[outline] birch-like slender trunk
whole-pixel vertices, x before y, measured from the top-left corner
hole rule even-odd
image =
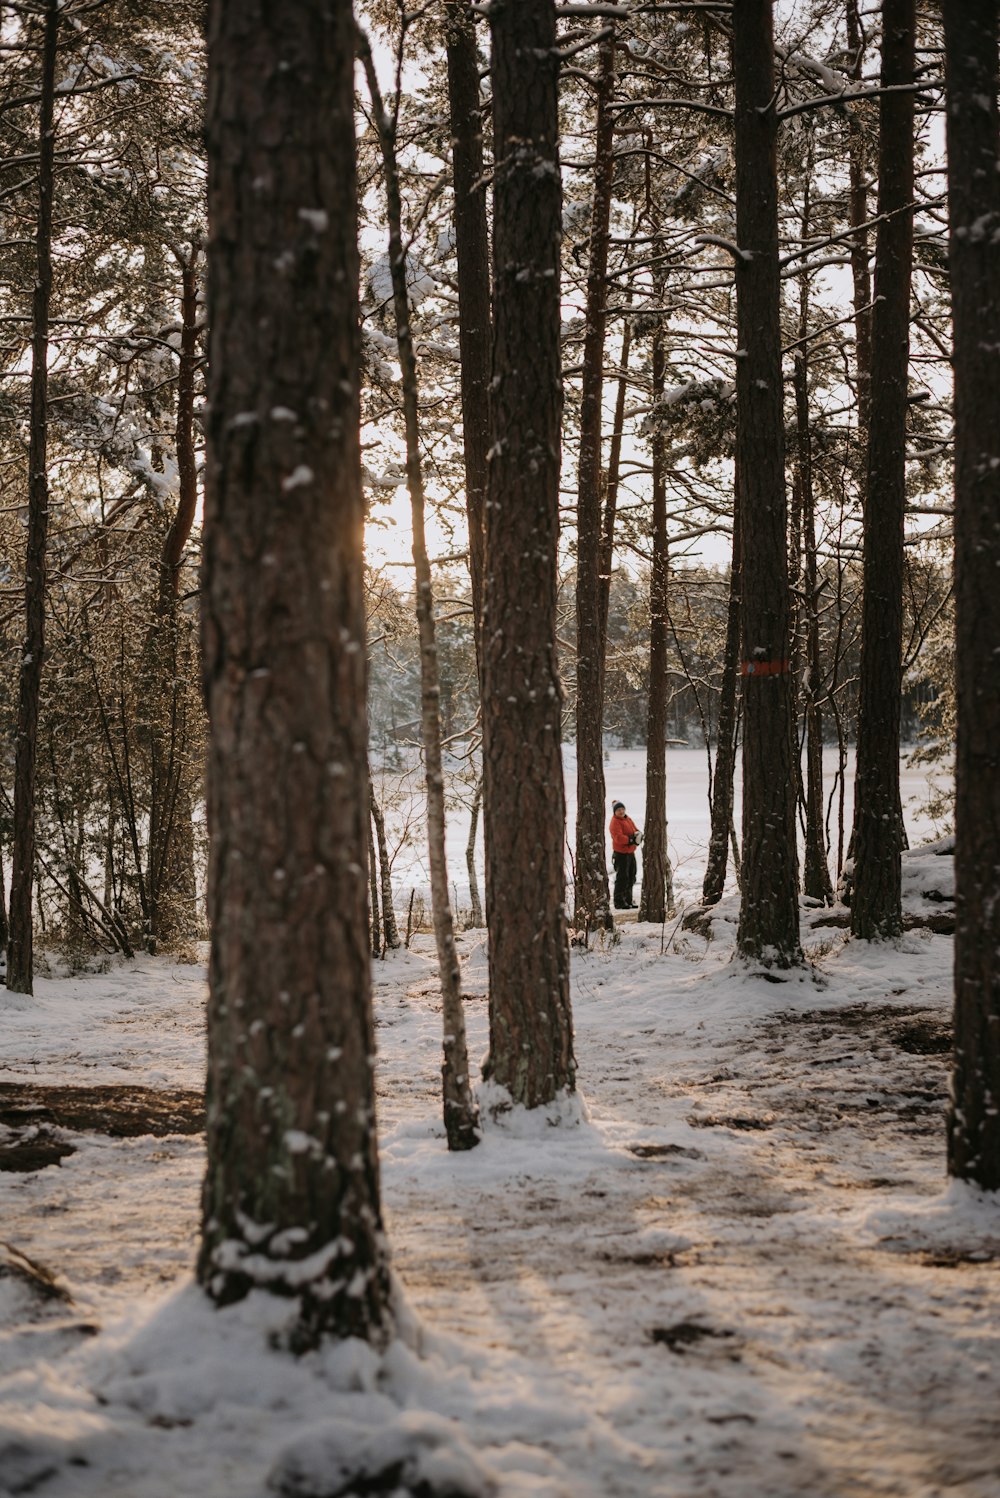
[[[411,326],[402,231],[402,204],[395,150],[395,119],[385,110],[368,39],[359,33],[359,52],[366,76],[383,163],[389,233],[389,252],[406,443],[406,473],[411,503],[421,681],[421,734],[425,765],[428,849],[433,919],[441,988],[444,1030],[442,1076],[444,1121],[450,1150],[472,1149],[480,1140],[478,1111],[471,1085],[458,958],[445,855],[445,803],[440,712],[440,684],[431,572],[425,532],[425,496],[420,444],[417,365]]]
[[[25,631],[20,665],[14,783],[14,805],[6,987],[10,992],[33,993],[33,944],[32,899],[35,880],[35,786],[39,703],[44,660],[49,502],[47,465],[49,320],[52,285],[51,239],[54,183],[54,97],[60,11],[59,0],[47,0],[44,23],[39,113],[38,214],[36,228],[36,259],[32,314],[31,408],[27,492],[28,505],[25,580]]]
[[[742,547],[739,463],[737,458],[734,477],[732,550],[723,669],[718,717],[716,755],[712,785],[709,846],[702,893],[703,904],[710,905],[720,901],[725,887],[730,841],[732,845],[735,875],[740,878],[738,849],[734,820],[734,782],[737,748],[739,666],[740,659]]]
[[[642,879],[638,920],[662,923],[673,908],[672,872],[667,844],[666,789],[666,738],[668,699],[668,616],[669,558],[664,465],[664,435],[658,424],[652,436],[652,493],[653,501],[652,556],[650,576],[650,633],[646,773],[646,806],[642,848]],[[654,407],[663,395],[665,370],[663,326],[658,326],[653,336],[652,365],[652,391]]]
[[[469,924],[471,928],[481,928],[485,925],[479,890],[475,858],[476,843],[483,792],[483,780],[481,776],[477,783],[471,810],[470,828],[466,848],[466,861],[470,890],[470,902],[471,908]]]
[[[390,949],[396,949],[401,945],[395,913],[391,878],[391,871],[384,815],[375,796],[373,785],[370,789],[372,819],[374,823],[378,853],[383,932],[385,946]]]
[[[574,925],[580,930],[612,925],[606,858],[606,820],[603,745],[604,660],[601,625],[601,555],[602,547],[601,470],[603,372],[607,306],[607,270],[614,159],[614,117],[611,109],[615,84],[615,38],[613,25],[599,47],[596,131],[596,157],[586,297],[581,394],[578,484],[576,597],[577,641],[576,744],[577,760],[577,794]]]

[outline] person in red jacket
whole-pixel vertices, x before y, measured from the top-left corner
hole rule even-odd
[[[637,873],[636,850],[640,837],[636,824],[627,815],[624,803],[615,800],[610,825],[613,852],[612,859],[615,872],[614,905],[616,909],[636,909],[632,896]]]

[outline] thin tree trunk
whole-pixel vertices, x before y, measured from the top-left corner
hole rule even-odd
[[[800,657],[797,674],[804,679],[804,703],[806,763],[804,794],[805,815],[803,889],[805,896],[832,905],[833,891],[829,870],[823,818],[822,717],[820,706],[821,680],[812,441],[809,407],[809,276],[800,276],[798,346],[795,356],[793,381],[796,405],[797,449],[796,475],[800,500],[799,533],[801,561],[798,612],[802,627],[798,630]],[[803,243],[807,242],[811,229],[811,183],[814,159],[813,139],[810,135],[801,229]]]
[[[380,1341],[391,1325],[390,1292],[379,1192],[366,871],[368,799],[363,517],[359,433],[360,349],[354,113],[354,25],[349,0],[285,0],[279,11],[260,0],[209,0],[207,118],[211,348],[202,602],[205,688],[211,724],[208,782],[211,924],[207,1148],[199,1279],[213,1300],[226,1304],[258,1286],[298,1300],[295,1348],[311,1347],[323,1334]],[[295,422],[274,419],[278,408],[295,412]]]
[[[955,1015],[954,1069],[948,1123],[948,1172],[990,1191],[1000,1190],[1000,984],[1000,660],[1000,441],[995,410],[1000,374],[1000,124],[997,113],[999,16],[995,0],[944,0],[947,83],[947,127],[951,277],[953,305],[956,442],[956,664],[957,686]]]
[[[664,470],[664,436],[658,424],[652,436],[652,498],[653,502],[652,557],[650,580],[650,633],[646,767],[646,808],[642,847],[643,871],[638,920],[662,923],[672,908],[672,875],[667,844],[666,789],[666,753],[668,690],[668,617],[669,558]],[[652,391],[654,405],[658,403],[664,390],[664,342],[662,325],[653,334],[652,365]]]
[[[626,318],[623,329],[615,410],[609,448],[608,466],[605,481],[604,505],[599,562],[599,586],[600,612],[598,649],[601,661],[606,661],[611,582],[613,567],[615,525],[628,380],[628,366],[631,342],[631,322]]]
[[[156,618],[150,641],[152,687],[150,817],[147,882],[151,916],[148,940],[151,951],[192,933],[196,925],[196,887],[194,863],[193,811],[188,740],[191,728],[181,702],[179,588],[184,551],[192,531],[198,497],[194,412],[199,351],[198,290],[200,247],[193,244],[187,257],[177,248],[173,252],[181,273],[181,327],[178,366],[175,448],[178,477],[178,502],[161,550]]]
[[[733,10],[737,236],[737,441],[742,492],[743,788],[743,886],[737,942],[741,956],[784,968],[801,961],[798,925],[796,819],[794,797],[794,695],[789,669],[789,616],[778,240],[773,24],[771,0],[742,0]]]
[[[603,374],[607,300],[607,271],[611,202],[614,168],[614,134],[615,40],[613,23],[599,47],[594,185],[587,282],[581,392],[577,524],[576,611],[577,629],[576,716],[577,798],[574,894],[575,900],[574,926],[584,930],[612,924],[606,859],[605,798],[603,748],[604,657],[601,648],[601,557],[602,525],[601,447]]]
[[[853,231],[850,242],[850,251],[855,319],[855,357],[858,409],[858,433],[862,474],[866,471],[868,438],[870,418],[872,339],[871,318],[871,288],[869,270],[869,231],[863,227],[868,221],[868,152],[863,123],[856,110],[850,109],[847,113],[849,169],[848,221]],[[850,75],[858,84],[862,82],[866,48],[859,10],[858,0],[847,0],[847,38],[852,60]]]
[[[908,88],[914,77],[915,0],[884,0],[881,84],[891,91],[880,98],[879,182],[874,305],[872,321],[872,384],[864,533],[864,587],[859,678],[859,707],[854,829],[854,881],[851,903],[851,928],[855,938],[892,939],[902,931],[899,751],[902,674],[902,606],[910,293],[913,239],[914,99]]]
[[[460,368],[467,511],[470,545],[470,566],[477,661],[481,661],[480,635],[483,597],[484,516],[488,473],[491,322],[489,249],[484,168],[482,104],[480,97],[479,66],[473,16],[465,0],[445,0],[446,34],[458,288]]]
[[[375,825],[379,864],[383,930],[385,946],[389,949],[397,949],[401,944],[394,909],[390,865],[384,815],[375,797],[373,785],[370,789],[371,803],[371,814]]]
[[[47,463],[48,393],[48,344],[52,275],[51,242],[54,178],[54,100],[59,21],[59,0],[47,0],[45,11],[39,113],[38,213],[36,231],[36,264],[32,314],[31,409],[27,489],[28,507],[25,582],[25,631],[20,667],[15,764],[10,906],[6,983],[9,992],[33,993],[33,949],[32,898],[35,875],[35,788],[38,714],[44,656],[47,568],[46,550],[49,510]]]
[[[724,662],[720,693],[709,846],[702,895],[704,905],[716,904],[722,898],[726,879],[731,826],[734,857],[734,871],[739,875],[734,818],[734,780],[737,750],[738,704],[738,686],[740,679],[740,627],[742,600],[742,535],[740,470],[737,456],[734,481],[732,551]]]
[[[466,849],[466,862],[470,888],[470,897],[471,911],[469,924],[471,928],[482,928],[485,923],[480,898],[475,858],[476,840],[483,793],[483,780],[481,775],[477,783],[471,810],[470,829]]]
[[[6,950],[9,931],[5,878],[4,871],[2,843],[0,845],[0,946],[6,963]]]
[[[562,391],[560,357],[560,266],[561,190],[558,154],[558,70],[555,11],[548,0],[510,0],[491,12],[495,152],[494,221],[494,336],[491,417],[493,443],[486,525],[483,734],[487,920],[489,932],[491,1074],[516,1102],[534,1108],[575,1085],[564,862],[565,806],[560,739],[561,692],[556,652],[556,620]]]
[[[368,862],[370,927],[372,956],[378,958],[381,954],[381,928],[379,914],[378,881],[378,869],[372,820],[369,816],[368,831],[368,841],[369,857]]]
[[[421,734],[425,765],[428,849],[433,919],[442,997],[443,1037],[442,1089],[444,1121],[450,1150],[472,1149],[480,1140],[478,1110],[471,1086],[453,913],[450,902],[445,849],[445,805],[440,712],[440,681],[430,563],[425,538],[425,498],[420,446],[417,364],[411,330],[405,256],[402,239],[402,205],[395,153],[395,122],[384,109],[368,39],[362,38],[359,49],[371,96],[373,113],[381,149],[386,192],[390,261],[406,442],[406,471],[411,504],[421,682]]]

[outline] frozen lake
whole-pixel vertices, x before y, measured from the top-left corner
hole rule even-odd
[[[690,901],[700,893],[709,836],[708,771],[705,750],[676,747],[667,751],[667,804],[669,851],[674,866],[676,895]],[[426,896],[429,884],[422,810],[422,772],[416,768],[404,774],[397,771],[374,772],[377,793],[386,803],[387,826],[393,847],[406,834],[393,863],[393,881],[398,903],[408,900],[411,888]],[[610,750],[605,757],[605,783],[608,820],[613,799],[624,800],[629,813],[641,828],[645,818],[646,750]],[[449,877],[456,892],[458,906],[465,907],[469,895],[465,853],[470,824],[471,788],[461,786],[456,779],[449,797],[447,843]],[[907,832],[911,846],[939,837],[943,829],[927,815],[926,804],[931,788],[927,768],[908,768],[906,751],[901,757],[901,788]],[[574,745],[564,747],[568,850],[575,841],[576,761]],[[837,750],[824,750],[824,799],[827,804],[836,787]],[[845,778],[845,824],[848,836],[853,809],[854,761],[849,755]],[[836,795],[828,821],[834,860],[836,856],[838,809]],[[738,764],[735,792],[735,820],[739,835],[741,812],[741,778]],[[482,847],[481,828],[477,844],[477,865],[482,896]],[[936,771],[932,779],[941,784],[949,778]]]

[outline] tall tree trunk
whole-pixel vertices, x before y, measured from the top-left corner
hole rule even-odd
[[[821,702],[821,665],[815,508],[808,398],[808,359],[804,350],[796,356],[794,375],[799,438],[803,560],[802,577],[805,663],[805,720],[806,742],[805,821],[803,891],[809,897],[832,905],[833,890],[829,867],[823,816],[823,736]]]
[[[628,379],[628,366],[631,343],[631,322],[626,318],[623,328],[616,402],[609,448],[609,456],[604,488],[604,503],[599,562],[599,590],[600,612],[598,650],[601,661],[606,662],[608,623],[614,552],[614,537]]]
[[[368,798],[363,518],[359,436],[360,348],[353,76],[355,33],[349,0],[286,0],[279,12],[261,0],[209,0],[207,126],[212,326],[202,595],[205,686],[211,724],[209,774],[211,952],[206,1175],[198,1275],[209,1296],[225,1304],[260,1286],[298,1299],[297,1347],[309,1346],[325,1333],[374,1340],[386,1334],[391,1317],[378,1176],[366,867]],[[295,421],[274,419],[277,407],[295,413]]]
[[[0,844],[0,946],[4,957],[4,961],[6,965],[6,952],[9,930],[7,907],[6,886],[4,873],[2,844]]]
[[[381,927],[379,913],[378,867],[374,835],[371,816],[368,825],[369,865],[368,869],[371,944],[372,956],[378,958],[381,954]]]
[[[650,633],[646,768],[646,807],[642,849],[643,871],[638,917],[640,921],[663,922],[673,904],[671,868],[667,844],[666,790],[666,740],[668,697],[668,616],[669,557],[664,469],[664,436],[658,423],[652,435],[652,498],[653,502],[652,555],[650,578]],[[662,397],[664,386],[664,343],[662,326],[658,326],[653,336],[652,363],[652,388],[654,407]]]
[[[998,118],[998,14],[996,0],[944,0],[947,87],[947,129],[951,275],[953,308],[956,442],[955,519],[957,727],[956,806],[955,1050],[948,1128],[948,1172],[991,1191],[1000,1190],[1000,988],[1000,671],[1000,441],[995,410],[1000,374],[1000,125]]]
[[[466,849],[466,862],[470,888],[470,919],[469,924],[471,928],[481,928],[485,925],[480,898],[475,858],[476,840],[483,794],[483,780],[481,775],[476,786],[471,812],[470,828]]]
[[[401,944],[394,909],[394,904],[391,880],[391,872],[386,834],[384,814],[375,797],[374,788],[370,786],[371,804],[371,813],[375,826],[378,854],[384,943],[387,948],[396,950]]]
[[[152,687],[150,817],[147,883],[150,903],[149,948],[190,936],[196,927],[196,886],[194,862],[191,725],[182,701],[181,622],[178,616],[178,597],[184,551],[192,531],[198,496],[194,411],[199,350],[198,286],[201,246],[193,243],[187,255],[176,247],[173,253],[181,273],[181,326],[178,366],[175,445],[178,479],[178,503],[162,545],[155,626],[150,639]]]
[[[25,582],[25,631],[20,667],[15,764],[10,906],[6,983],[9,992],[33,993],[33,945],[32,904],[35,870],[35,787],[38,713],[44,657],[47,566],[46,551],[49,503],[47,465],[48,392],[47,362],[52,276],[51,241],[54,180],[54,100],[59,21],[59,0],[46,0],[39,110],[38,213],[36,231],[36,263],[32,313],[31,407],[27,494],[28,504]]]
[[[810,281],[807,273],[799,278],[799,316],[793,380],[796,408],[796,478],[799,496],[799,533],[800,557],[798,618],[801,622],[797,632],[800,655],[796,674],[804,680],[804,708],[806,763],[804,805],[805,812],[803,890],[807,897],[832,905],[833,891],[829,870],[823,816],[822,716],[820,706],[821,679],[815,523],[815,503],[809,399],[809,315]],[[807,243],[811,232],[811,184],[814,168],[814,139],[810,132],[801,226],[802,243]]]
[[[495,171],[494,204],[494,336],[491,412],[493,447],[488,493],[484,603],[484,797],[490,988],[490,1071],[516,1102],[531,1107],[549,1102],[575,1082],[570,994],[564,853],[565,805],[560,740],[561,691],[556,654],[556,618],[562,389],[560,359],[560,265],[561,189],[558,153],[558,68],[555,12],[548,0],[509,0],[492,12]]]
[[[892,938],[902,931],[899,756],[902,643],[903,548],[910,297],[913,239],[914,99],[908,88],[914,77],[915,0],[884,0],[881,83],[889,91],[880,98],[879,182],[874,305],[872,321],[872,377],[863,560],[864,587],[859,678],[859,707],[854,828],[854,881],[851,902],[852,934],[865,939]]]
[[[425,497],[420,447],[417,365],[411,327],[402,232],[402,206],[395,152],[395,121],[385,111],[368,41],[363,38],[360,48],[381,148],[386,191],[390,261],[406,442],[406,468],[411,507],[421,685],[421,736],[425,765],[428,851],[433,919],[442,997],[443,1039],[442,1085],[444,1122],[450,1150],[473,1148],[480,1140],[478,1110],[471,1087],[458,955],[450,900],[445,849],[445,802],[440,711],[441,695],[431,572],[425,536]]]
[[[866,471],[871,391],[872,328],[871,289],[869,270],[869,231],[865,226],[868,221],[868,152],[863,122],[856,109],[848,109],[847,116],[849,167],[848,222],[853,231],[850,251],[855,319],[855,358],[858,410],[858,432],[862,473]],[[866,50],[858,0],[847,0],[847,37],[851,60],[850,76],[858,83],[862,83]]]
[[[787,520],[779,281],[772,0],[743,0],[733,10],[737,235],[737,447],[742,490],[743,872],[738,948],[744,957],[782,968],[800,961],[797,891],[797,849],[794,792],[794,694],[789,669],[789,601],[786,532]]]
[[[602,399],[607,297],[607,268],[614,161],[614,117],[611,109],[615,83],[615,38],[613,28],[599,47],[596,132],[596,157],[586,297],[581,394],[578,482],[576,598],[577,643],[576,708],[577,799],[575,862],[575,927],[582,929],[611,925],[606,855],[606,822],[603,747],[604,659],[601,647],[601,580],[602,500],[601,470]]]
[[[466,0],[446,0],[445,9],[456,249],[458,273],[460,367],[467,512],[470,544],[470,563],[477,661],[481,661],[480,636],[483,596],[484,515],[488,474],[491,323],[489,254],[484,168],[483,127],[478,58],[473,17]]]
[[[725,885],[731,831],[735,856],[734,797],[734,780],[738,733],[738,687],[740,680],[740,639],[742,596],[742,536],[740,468],[737,454],[734,479],[732,551],[724,658],[718,715],[717,745],[710,816],[710,838],[702,894],[703,903],[708,906],[721,900]]]

